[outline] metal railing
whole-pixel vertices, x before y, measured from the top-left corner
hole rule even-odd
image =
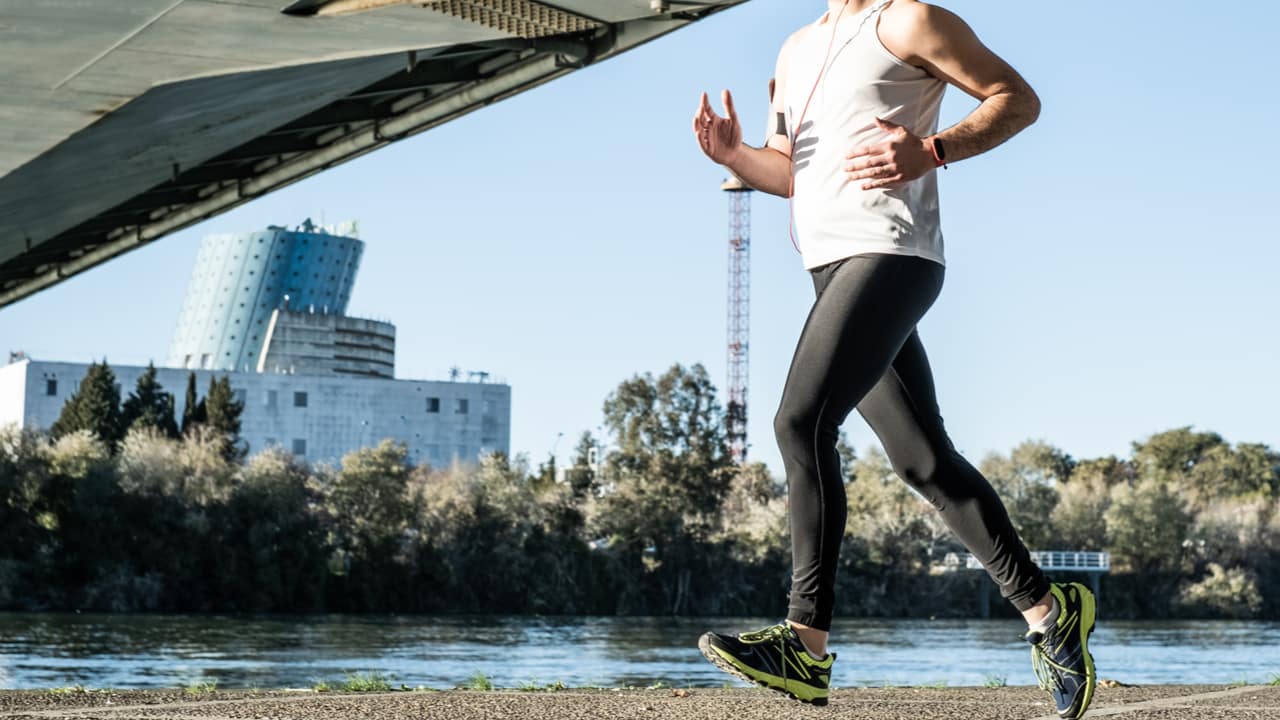
[[[1045,571],[1055,571],[1109,572],[1111,565],[1110,554],[1106,552],[1088,551],[1032,551],[1030,554],[1033,561]],[[971,554],[949,553],[944,560],[944,565],[957,570],[962,564],[966,569],[981,570],[984,566]]]

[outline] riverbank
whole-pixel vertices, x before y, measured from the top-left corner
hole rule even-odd
[[[730,632],[762,627],[778,618],[679,618],[376,616],[259,617],[0,613],[0,688],[43,689],[67,686],[153,690],[216,683],[218,688],[341,688],[352,674],[377,678],[392,688],[421,686],[441,690],[467,685],[479,674],[492,686],[646,687],[660,683],[673,687],[720,688],[727,677],[696,651],[697,638],[708,629]],[[838,620],[832,626],[832,646],[840,655],[831,682],[837,688],[921,687],[963,687],[1034,684],[1022,621]],[[1280,674],[1280,624],[1253,621],[1137,622],[1103,621],[1090,641],[1101,676],[1131,685],[1265,684]]]
[[[994,688],[886,688],[835,690],[828,708],[803,706],[761,689],[573,689],[531,692],[511,690],[478,691],[467,690],[340,693],[299,690],[192,692],[188,690],[129,691],[96,690],[0,691],[0,719],[31,720],[38,718],[109,718],[113,720],[210,720],[286,718],[300,720],[420,718],[424,720],[584,720],[590,718],[699,720],[732,717],[736,720],[774,720],[784,711],[788,717],[863,720],[986,718],[994,720],[1057,720],[1045,693],[1034,687]],[[1280,720],[1280,686],[1162,686],[1100,687],[1089,717],[1117,717],[1134,720],[1176,717],[1180,720]]]

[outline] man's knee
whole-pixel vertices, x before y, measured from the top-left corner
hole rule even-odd
[[[898,476],[919,493],[936,508],[941,509],[942,497],[939,491],[940,475],[943,469],[936,454],[931,451],[919,451],[908,454],[896,453],[890,456],[891,465]]]
[[[784,405],[776,413],[773,422],[774,433],[780,443],[797,442],[805,442],[811,439],[816,429],[816,420],[811,414],[795,410]]]
[[[775,434],[780,444],[797,443],[810,447],[814,443],[829,440],[834,444],[839,428],[834,422],[834,418],[824,415],[822,408],[811,408],[791,406],[784,401],[775,415],[773,425]]]

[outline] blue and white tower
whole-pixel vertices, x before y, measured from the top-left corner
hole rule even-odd
[[[266,231],[206,237],[201,245],[188,293],[182,308],[167,362],[168,367],[241,371],[256,369],[274,310],[345,315],[364,246],[358,238],[354,224],[330,228],[318,226],[307,220],[293,230],[271,225]]]

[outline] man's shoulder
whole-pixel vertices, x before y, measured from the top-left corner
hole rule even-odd
[[[778,68],[785,68],[789,57],[793,51],[804,39],[812,29],[812,24],[802,27],[789,35],[782,45],[778,55]]]
[[[940,5],[934,5],[917,0],[893,0],[884,11],[881,21],[881,27],[888,23],[901,27],[935,26],[941,19],[955,17],[955,14]]]
[[[879,27],[881,39],[890,44],[902,47],[913,47],[926,38],[941,33],[947,33],[948,29],[958,18],[955,14],[945,8],[918,0],[894,0],[884,11]]]
[[[784,42],[781,51],[786,52],[796,45],[802,42],[812,29],[812,24],[807,24],[790,34]]]

